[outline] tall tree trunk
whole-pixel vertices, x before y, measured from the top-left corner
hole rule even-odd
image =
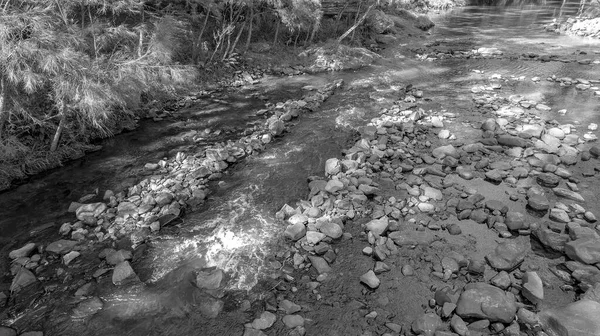
[[[374,4],[370,6],[360,20],[359,20],[349,29],[341,36],[338,38],[337,42],[340,43],[341,43],[343,39],[353,32],[366,18],[369,13],[374,6]]]
[[[244,50],[244,53],[248,51],[251,41],[253,29],[254,13],[254,7],[252,6],[249,8],[251,9],[249,21],[250,21],[249,24],[248,33],[246,43]]]
[[[278,17],[277,26],[276,24],[276,29],[274,38],[273,45],[276,45],[278,40],[279,31],[280,29],[280,24],[281,22]]]
[[[207,9],[205,19],[197,40],[196,44],[197,44],[199,49],[203,48],[202,47],[202,38],[205,30],[207,26],[208,20],[209,19],[211,6],[209,4],[209,6]],[[194,61],[197,65],[198,61],[198,55],[196,55]]]
[[[57,149],[61,135],[65,127],[66,123],[66,116],[67,118],[66,107],[63,101],[60,107],[60,121],[57,129],[54,136],[51,144],[50,151],[53,152]]]
[[[7,122],[9,118],[9,111],[6,110],[7,90],[7,85],[6,81],[4,77],[0,77],[0,139],[5,138],[4,129]]]

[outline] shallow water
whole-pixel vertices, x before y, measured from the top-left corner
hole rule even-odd
[[[435,27],[424,42],[437,42],[440,47],[466,51],[483,47],[497,47],[508,56],[498,59],[449,59],[426,62],[417,60],[407,48],[399,46],[385,52],[402,54],[406,57],[382,61],[375,65],[357,71],[280,79],[266,79],[252,90],[227,93],[216,100],[207,99],[185,110],[178,121],[144,122],[139,130],[104,141],[104,150],[39,177],[34,177],[29,183],[0,195],[0,237],[19,237],[36,226],[69,218],[63,214],[69,203],[94,190],[117,189],[136,179],[143,165],[195,145],[179,139],[188,130],[232,126],[246,126],[258,120],[252,113],[262,107],[262,100],[251,96],[253,90],[264,92],[276,101],[299,95],[301,86],[343,79],[346,86],[325,102],[319,111],[301,116],[285,137],[276,140],[261,154],[249,157],[234,167],[214,188],[215,192],[202,210],[186,215],[185,222],[150,242],[145,257],[134,266],[149,288],[118,292],[107,286],[100,292],[108,307],[86,323],[73,322],[60,310],[46,315],[57,320],[42,322],[57,334],[111,335],[118,331],[130,335],[197,334],[208,335],[230,334],[231,328],[244,322],[244,315],[226,307],[238,304],[235,293],[253,290],[272,271],[267,262],[284,229],[275,219],[275,212],[285,204],[293,204],[307,195],[307,176],[322,175],[325,159],[336,157],[355,140],[357,128],[366,123],[397,97],[397,90],[410,84],[423,90],[428,101],[421,107],[437,111],[444,110],[468,117],[473,109],[470,90],[472,86],[489,83],[491,74],[502,74],[503,94],[518,94],[548,103],[555,111],[565,108],[569,111],[565,116],[549,113],[562,122],[600,122],[600,100],[591,93],[544,80],[551,75],[600,80],[600,65],[582,65],[575,63],[527,61],[507,58],[525,53],[554,54],[567,57],[599,59],[600,42],[594,40],[553,35],[543,31],[542,25],[579,10],[578,2],[548,2],[532,5],[490,6],[471,6],[433,15]],[[211,266],[222,268],[230,275],[225,311],[218,321],[203,319],[192,309],[200,298],[194,296],[187,277],[192,270]],[[206,141],[222,141],[227,136],[216,136]],[[534,76],[542,77],[542,82],[534,83],[529,79]],[[524,80],[508,80],[512,77],[526,76]]]

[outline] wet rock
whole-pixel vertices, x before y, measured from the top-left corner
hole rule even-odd
[[[525,216],[522,213],[518,212],[507,212],[506,215],[505,223],[507,227],[511,230],[516,231],[522,229],[527,228],[525,220]]]
[[[600,316],[600,303],[589,300],[581,300],[567,305],[567,306],[555,309],[546,310],[539,313],[540,322],[544,330],[550,335],[581,336],[593,336],[600,335],[600,319],[597,318]]]
[[[468,318],[487,319],[493,322],[499,321],[505,323],[511,323],[515,316],[517,311],[516,302],[513,293],[507,293],[500,289],[491,285],[484,283],[471,283],[466,286],[457,303],[456,314],[463,318]]]
[[[541,303],[544,299],[544,292],[542,280],[536,272],[525,272],[522,279],[522,289],[521,294],[532,303],[537,304]]]
[[[87,218],[96,218],[105,211],[106,211],[107,207],[105,203],[99,202],[98,203],[84,204],[79,207],[76,211],[76,215],[77,219],[85,222]]]
[[[550,217],[550,219],[560,223],[569,223],[571,220],[568,214],[565,210],[556,208],[554,208],[550,210],[549,219]]]
[[[79,303],[73,310],[72,318],[84,318],[95,314],[99,311],[103,309],[104,303],[100,298],[96,297],[92,297],[85,300]]]
[[[413,321],[411,327],[413,332],[418,335],[433,336],[437,329],[442,326],[442,322],[439,316],[433,313],[429,313],[420,316],[420,317]]]
[[[30,256],[33,251],[36,247],[36,243],[29,243],[16,250],[11,251],[9,254],[9,258],[12,259],[16,259]]]
[[[554,188],[558,186],[560,182],[560,177],[554,174],[550,173],[542,173],[537,176],[536,181],[542,186],[550,188]]]
[[[528,248],[524,244],[519,242],[515,240],[506,240],[506,241],[499,243],[493,252],[487,255],[486,259],[493,268],[497,270],[511,270],[523,261]]]
[[[363,274],[360,278],[360,282],[372,289],[375,289],[379,287],[380,283],[380,281],[374,272],[374,271],[370,270],[367,273]]]
[[[114,268],[112,277],[112,281],[114,285],[121,285],[128,281],[133,280],[137,280],[137,276],[136,274],[130,265],[128,261],[123,261]]]
[[[276,315],[268,311],[264,311],[259,318],[255,319],[252,323],[252,328],[259,330],[262,330],[270,328],[275,322],[276,320]]]
[[[314,256],[309,255],[308,257],[312,265],[317,271],[320,274],[331,273],[332,269],[329,265],[326,260],[320,257]]]
[[[306,228],[304,224],[299,223],[291,225],[290,226],[289,224],[284,232],[284,236],[289,239],[293,241],[296,241],[304,237],[306,233]]]
[[[10,287],[10,291],[16,293],[28,286],[32,284],[37,282],[36,276],[29,270],[21,266],[13,279]]]
[[[283,317],[282,321],[286,327],[290,329],[302,326],[304,326],[304,322],[305,322],[303,317],[299,315],[287,315]]]
[[[326,175],[334,175],[338,174],[341,170],[341,164],[339,159],[335,158],[331,158],[326,161],[325,166],[325,171]]]
[[[565,198],[578,202],[585,202],[585,199],[578,193],[567,189],[561,188],[553,188],[553,191],[556,196]]]
[[[206,269],[200,270],[196,272],[195,280],[195,284],[198,288],[203,289],[207,289],[212,290],[217,289],[221,287],[224,276],[224,272],[220,269]]]
[[[586,237],[569,242],[565,244],[565,253],[570,259],[578,261],[587,264],[594,264],[600,262],[600,238]]]
[[[59,240],[49,244],[46,248],[46,251],[51,253],[58,254],[65,254],[69,252],[77,245],[77,241],[69,240]]]

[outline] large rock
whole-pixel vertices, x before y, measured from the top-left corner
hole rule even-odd
[[[579,193],[562,188],[553,188],[553,191],[557,196],[569,199],[578,202],[585,202],[585,200]]]
[[[35,243],[29,243],[16,250],[11,251],[9,254],[9,258],[11,259],[15,259],[24,257],[28,257],[33,251],[35,249],[36,245]]]
[[[309,255],[308,257],[312,265],[317,271],[320,274],[330,273],[332,270],[327,261],[323,258],[315,256],[311,256]]]
[[[79,207],[76,211],[76,215],[77,219],[85,222],[87,217],[96,218],[105,211],[106,211],[107,207],[105,203],[99,202],[97,203],[85,204]]]
[[[500,145],[512,147],[528,147],[529,143],[528,141],[522,138],[514,136],[506,135],[502,135],[497,138],[497,140]]]
[[[195,283],[198,288],[205,289],[214,290],[212,289],[217,289],[221,286],[224,276],[224,272],[220,269],[207,269],[199,270],[196,274]]]
[[[565,307],[543,311],[538,314],[542,327],[549,335],[566,336],[596,336],[600,335],[600,303],[589,300],[582,300],[569,304]]]
[[[433,336],[438,328],[442,327],[442,322],[441,318],[437,315],[433,313],[428,313],[420,316],[420,317],[413,321],[411,327],[414,333],[418,335]]]
[[[465,290],[461,294],[457,303],[456,313],[463,318],[487,319],[491,322],[511,323],[516,315],[517,307],[514,295],[506,292],[494,286],[484,283],[472,283],[465,286]]]
[[[363,274],[360,278],[360,282],[368,286],[369,288],[374,289],[378,288],[380,284],[380,281],[376,275],[373,271],[374,270],[369,270],[367,273]]]
[[[276,315],[268,311],[264,311],[259,318],[255,319],[252,323],[252,328],[259,330],[263,330],[271,327],[275,322],[277,318]]]
[[[382,217],[381,219],[373,220],[366,224],[366,228],[375,236],[379,236],[386,232],[389,224],[389,221],[387,217]]]
[[[123,261],[115,267],[113,271],[112,280],[113,284],[117,285],[121,285],[129,281],[134,281],[139,279],[133,269],[130,265],[128,261]]]
[[[515,240],[507,240],[498,244],[494,251],[486,256],[486,259],[493,268],[497,270],[511,270],[520,264],[524,260],[527,250],[527,246]]]
[[[325,171],[326,175],[334,175],[338,174],[341,170],[341,164],[339,159],[335,158],[331,158],[326,161],[325,166]]]
[[[587,264],[594,264],[600,262],[600,239],[592,237],[585,237],[569,242],[565,244],[565,254],[570,258],[577,261]]]
[[[505,225],[511,230],[515,231],[526,228],[525,217],[522,213],[518,212],[507,212],[506,215]]]
[[[17,332],[16,330],[9,327],[4,326],[0,326],[0,336],[17,336]]]
[[[522,290],[521,292],[523,296],[536,305],[540,303],[544,300],[544,292],[542,280],[536,272],[525,272],[522,279],[523,283]]]
[[[558,252],[564,252],[565,248],[565,244],[570,240],[568,235],[555,232],[547,228],[542,227],[532,232],[535,238],[545,247]]]
[[[369,13],[366,19],[366,24],[374,33],[379,34],[388,33],[393,29],[395,25],[394,20],[387,15],[387,14],[380,10],[374,10]]]
[[[284,236],[289,239],[293,241],[296,241],[300,239],[305,236],[306,232],[306,228],[304,224],[300,223],[297,223],[292,225],[288,225],[284,233]]]
[[[99,311],[103,309],[104,305],[103,301],[97,297],[91,297],[80,302],[73,310],[72,317],[76,319],[84,318],[95,314]]]
[[[432,155],[437,158],[443,158],[447,156],[450,156],[455,157],[458,155],[455,147],[451,145],[447,145],[445,146],[441,146],[436,148],[432,150]]]

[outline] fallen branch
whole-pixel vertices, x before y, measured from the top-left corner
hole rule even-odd
[[[338,38],[337,42],[340,43],[341,43],[344,38],[345,38],[354,31],[357,27],[361,25],[362,23],[366,18],[370,11],[375,5],[376,4],[372,4],[367,10],[360,20],[358,21],[349,29],[342,35]]]

